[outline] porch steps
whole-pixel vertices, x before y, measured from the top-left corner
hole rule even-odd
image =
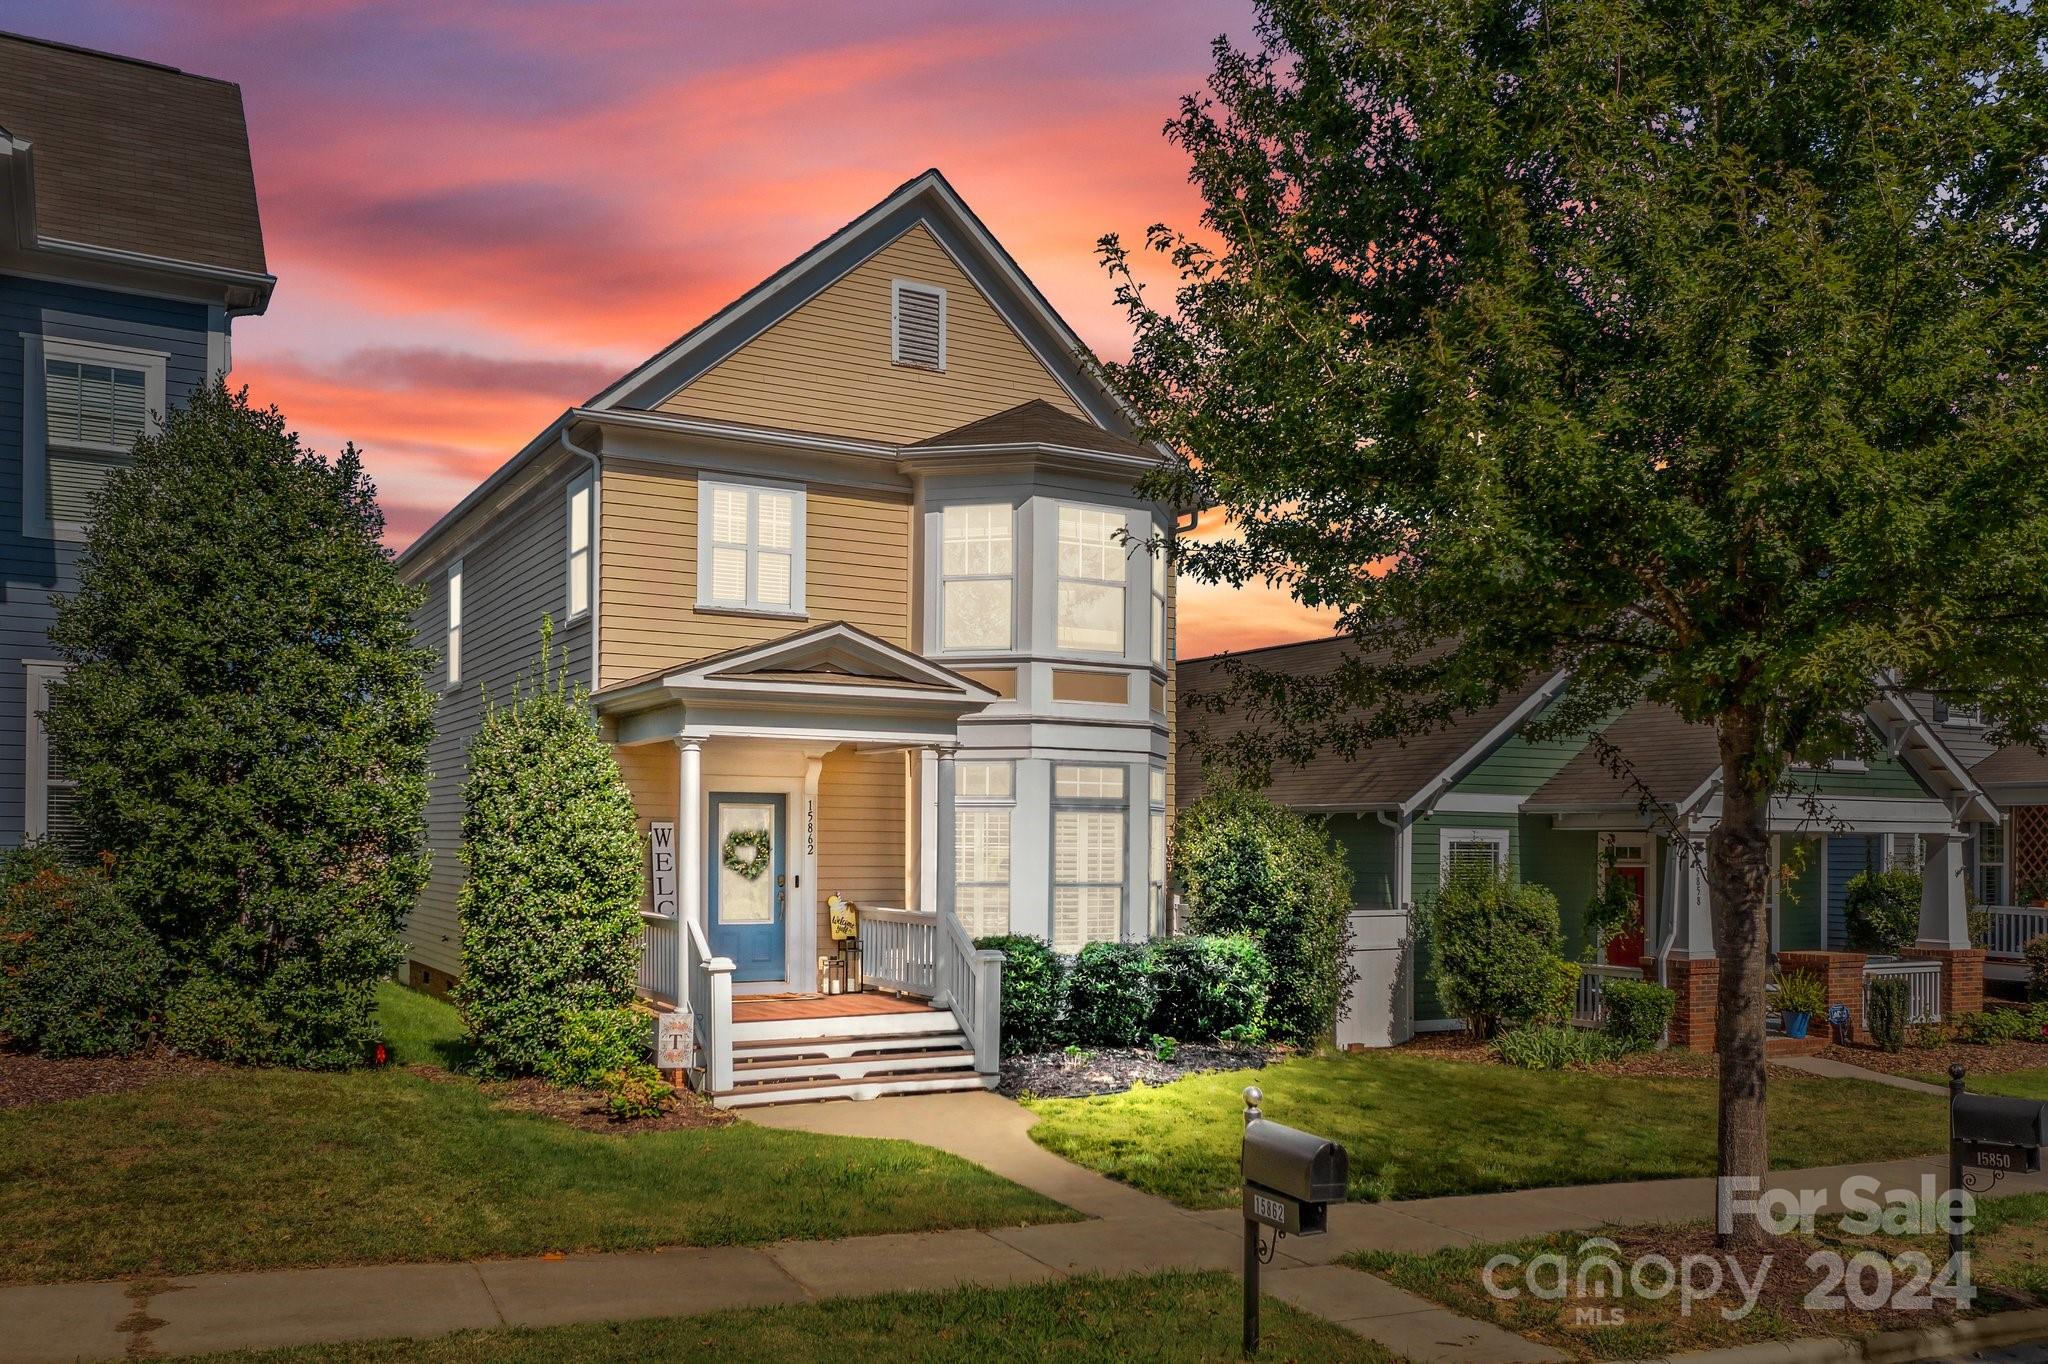
[[[733,1082],[729,1089],[711,1096],[718,1106],[731,1108],[994,1087],[995,1077],[977,1073],[973,1051],[950,1010],[934,1009],[915,1012],[748,1021],[734,1023]]]
[[[1779,1034],[1767,1034],[1765,1041],[1766,1059],[1790,1056],[1815,1056],[1830,1045],[1832,1040],[1830,1032],[1825,1030],[1819,1034],[1810,1033],[1806,1038],[1793,1038]]]

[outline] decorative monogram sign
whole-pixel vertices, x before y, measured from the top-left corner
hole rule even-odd
[[[678,912],[678,888],[675,838],[676,830],[673,822],[655,822],[650,828],[650,880],[653,912],[673,918]]]
[[[692,1069],[695,1063],[695,1040],[693,1015],[687,1010],[662,1013],[658,1018],[658,1068],[668,1072]]]

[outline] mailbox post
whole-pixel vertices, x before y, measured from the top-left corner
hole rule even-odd
[[[1966,1093],[1964,1067],[1956,1063],[1950,1067],[1950,1179],[1949,1246],[1952,1259],[1963,1252],[1963,1235],[1959,1205],[1961,1192],[1987,1189],[2005,1174],[2039,1172],[2041,1147],[2048,1146],[2048,1103]],[[1985,1182],[1971,1185],[1973,1174]]]
[[[1263,1093],[1254,1085],[1243,1090],[1245,1127],[1241,1156],[1243,1187],[1244,1238],[1243,1283],[1244,1294],[1243,1349],[1248,1356],[1257,1352],[1260,1337],[1259,1304],[1260,1265],[1273,1252],[1261,1250],[1262,1226],[1274,1229],[1274,1247],[1284,1234],[1317,1235],[1326,1232],[1328,1204],[1346,1201],[1348,1181],[1348,1151],[1340,1144],[1263,1119],[1260,1107]]]

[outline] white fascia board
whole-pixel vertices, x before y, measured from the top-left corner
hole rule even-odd
[[[573,408],[559,416],[395,557],[394,566],[403,577],[416,570],[430,568],[448,549],[437,544],[454,527],[487,503],[493,503],[492,512],[500,506],[497,495],[542,456],[573,416]]]
[[[1996,808],[1984,790],[1933,728],[1896,688],[1886,686],[1882,700],[1897,727],[1897,756],[1925,779],[1940,774],[1955,794],[1959,818],[1973,817],[1988,821],[1997,819]],[[1871,718],[1889,738],[1891,728],[1878,706],[1871,707]]]
[[[1551,700],[1569,679],[1568,671],[1560,670],[1540,686],[1490,729],[1485,735],[1462,752],[1444,770],[1398,807],[1403,819],[1412,819],[1434,808],[1437,801],[1467,770],[1520,727],[1527,719]]]
[[[1462,793],[1451,790],[1431,806],[1432,814],[1465,813],[1515,814],[1524,810],[1525,802],[1524,797],[1508,794]]]
[[[983,468],[994,470],[1012,468],[1020,464],[1050,469],[1096,472],[1107,470],[1140,475],[1160,469],[1166,461],[1052,443],[1014,442],[903,449],[898,461],[905,470],[933,473],[961,473]]]

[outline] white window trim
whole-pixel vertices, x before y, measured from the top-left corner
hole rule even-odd
[[[1007,768],[1009,772],[1009,793],[1002,795],[964,795],[958,791],[958,767],[963,764],[956,763],[954,800],[957,815],[966,811],[989,812],[1005,812],[1008,817],[1008,833],[1011,863],[1009,880],[965,882],[959,878],[957,831],[956,836],[956,863],[953,869],[956,905],[960,889],[1002,888],[1010,899],[1006,913],[1009,924],[1005,931],[1014,930],[1016,850],[1016,765],[1014,760],[973,759],[969,761]]]
[[[1149,924],[1154,935],[1166,935],[1171,929],[1166,900],[1166,841],[1170,834],[1167,812],[1167,790],[1164,766],[1149,767],[1147,784],[1148,890],[1151,902],[1148,906]],[[1157,794],[1152,791],[1157,778]]]
[[[699,477],[697,512],[697,579],[696,610],[716,613],[766,616],[787,619],[806,619],[805,592],[807,552],[807,489],[803,484],[721,477]],[[734,489],[748,494],[747,600],[741,603],[711,597],[713,538],[711,524],[712,492],[718,488]],[[782,493],[792,497],[790,604],[762,604],[755,598],[759,493]]]
[[[1132,593],[1130,579],[1131,556],[1126,547],[1112,544],[1112,548],[1123,550],[1124,573],[1121,579],[1071,577],[1060,570],[1060,511],[1069,508],[1086,512],[1102,513],[1121,518],[1124,530],[1129,533],[1132,517],[1127,509],[1095,503],[1067,500],[1055,501],[1052,522],[1052,636],[1055,646],[1062,655],[1085,656],[1092,659],[1129,659],[1132,644],[1130,622]],[[1062,644],[1059,638],[1059,601],[1061,585],[1068,582],[1105,586],[1120,584],[1123,646],[1115,650],[1090,649]]]
[[[64,675],[67,669],[62,663],[50,661],[25,661],[23,665],[26,675],[24,753],[24,840],[33,841],[48,837],[48,778],[49,742],[42,716],[47,707],[50,684]]]
[[[1498,851],[1497,869],[1506,870],[1510,864],[1510,835],[1507,829],[1447,827],[1439,831],[1439,878],[1447,878],[1450,870],[1450,852],[1454,843],[1491,843]]]
[[[1129,772],[1122,763],[1106,762],[1060,762],[1052,764],[1050,814],[1047,831],[1049,885],[1052,893],[1048,907],[1047,940],[1055,939],[1058,893],[1063,884],[1086,889],[1100,889],[1114,884],[1118,898],[1114,921],[1118,927],[1117,941],[1126,939],[1132,869],[1130,815],[1133,806]],[[1120,877],[1115,883],[1093,881],[1062,883],[1058,878],[1058,815],[1063,812],[1116,814],[1120,850],[1119,855]],[[1058,796],[1059,769],[1063,767],[1111,768],[1123,773],[1123,789],[1114,796]],[[1102,939],[1084,939],[1082,945]]]
[[[53,520],[49,509],[48,462],[48,421],[45,386],[45,364],[48,359],[66,359],[95,364],[114,364],[143,371],[145,378],[145,435],[157,434],[166,405],[168,353],[22,333],[24,365],[22,450],[23,459],[22,533],[25,537],[77,542],[85,539],[85,523]]]
[[[1147,627],[1151,636],[1149,657],[1153,667],[1163,672],[1170,660],[1166,657],[1166,638],[1168,631],[1169,602],[1168,591],[1170,585],[1171,567],[1166,545],[1162,544],[1147,556],[1154,562],[1148,565],[1148,585],[1150,613],[1147,618]]]
[[[1017,509],[1013,503],[1001,502],[968,501],[947,504],[938,509],[939,534],[938,595],[935,614],[938,618],[937,646],[940,653],[964,655],[1014,652],[1017,647],[1019,536]],[[948,574],[945,570],[945,515],[948,510],[1001,508],[1010,516],[1010,571],[1005,574]],[[1010,589],[1009,623],[1005,639],[1001,645],[955,647],[947,644],[946,587],[949,582],[995,582],[1008,582]]]
[[[446,689],[453,692],[462,682],[464,611],[463,559],[457,558],[448,565],[445,577],[447,605],[444,656],[446,675]]]
[[[891,279],[890,335],[890,357],[893,365],[928,372],[946,372],[948,359],[948,292],[943,286],[905,279]],[[938,363],[935,371],[926,366],[902,359],[900,341],[900,298],[905,289],[937,295],[938,302]]]
[[[596,588],[591,569],[595,559],[594,535],[596,490],[592,471],[586,470],[574,476],[567,485],[564,504],[565,526],[565,625],[579,622],[589,615]],[[585,546],[579,550],[575,543],[579,519],[575,510],[578,496],[585,498],[584,515],[580,518]],[[575,591],[579,575],[584,584],[584,603],[580,610],[576,607]]]

